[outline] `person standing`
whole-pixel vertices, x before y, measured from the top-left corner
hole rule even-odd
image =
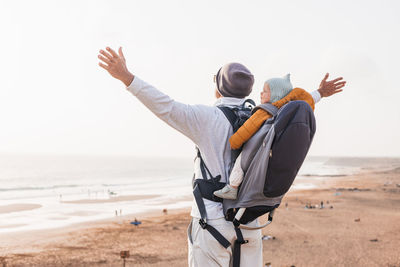
[[[221,182],[226,182],[228,177],[231,163],[231,153],[228,139],[233,133],[230,123],[218,106],[227,106],[231,107],[240,106],[244,103],[246,97],[251,93],[254,81],[254,77],[246,67],[238,63],[231,63],[224,66],[219,70],[216,79],[217,87],[215,93],[217,100],[213,106],[201,105],[188,105],[174,100],[170,97],[131,73],[126,66],[126,60],[121,48],[116,52],[108,47],[104,50],[100,50],[98,57],[101,61],[99,65],[107,71],[113,77],[123,82],[127,89],[132,94],[160,119],[193,141],[198,148],[205,164],[214,176],[221,175]],[[192,221],[188,230],[189,238],[188,260],[189,266],[229,266],[232,262],[232,246],[225,248],[207,231],[199,225],[200,214],[195,201],[191,210]],[[236,238],[235,232],[232,223],[225,220],[223,212],[222,203],[203,199],[207,215],[207,223],[216,229],[232,244]],[[261,230],[242,230],[245,239],[249,241],[241,250],[241,266],[262,266],[262,249]],[[316,103],[322,97],[329,96],[341,91],[344,84],[339,82],[340,78],[328,82],[326,75],[318,90],[312,93]],[[256,225],[258,221],[254,221],[249,224]]]

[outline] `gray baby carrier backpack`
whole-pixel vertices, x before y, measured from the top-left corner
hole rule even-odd
[[[253,109],[253,113],[259,109],[263,109],[274,116],[266,121],[261,127],[242,147],[241,166],[245,174],[238,191],[238,196],[236,200],[220,199],[214,196],[211,200],[223,203],[225,219],[233,222],[237,237],[233,249],[233,267],[240,266],[240,246],[248,242],[244,239],[240,229],[248,229],[253,230],[263,228],[272,222],[273,212],[280,204],[282,199],[290,188],[306,156],[314,136],[316,128],[315,117],[311,108],[305,101],[292,101],[278,109],[270,104],[263,104]],[[227,248],[231,245],[220,233],[214,233],[216,229],[210,229],[202,215],[200,224],[214,236],[220,244]],[[252,221],[268,212],[268,222],[254,229],[245,225]],[[227,107],[220,108],[231,123],[235,132],[237,129],[232,122],[235,121],[233,112],[229,112]],[[202,214],[202,204],[198,196],[204,197],[198,186],[196,198],[196,180],[194,186],[194,195],[201,214]],[[214,177],[220,186],[201,191],[209,191],[214,192],[226,184],[219,182],[218,177]],[[232,162],[240,151],[233,151],[232,156]]]

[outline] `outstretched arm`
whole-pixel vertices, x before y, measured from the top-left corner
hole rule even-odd
[[[210,107],[199,105],[187,105],[174,100],[167,95],[158,90],[153,86],[147,83],[130,73],[126,65],[126,61],[121,48],[118,49],[118,54],[113,50],[107,46],[106,51],[100,50],[98,57],[102,62],[98,63],[101,67],[108,71],[111,76],[121,81],[126,85],[128,90],[134,95],[151,111],[159,118],[171,126],[191,139],[194,143],[198,144],[201,140],[201,129],[204,129],[209,121]]]

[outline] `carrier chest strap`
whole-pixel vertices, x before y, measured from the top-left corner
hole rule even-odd
[[[228,248],[231,244],[220,232],[210,225],[206,223],[207,217],[207,215],[206,210],[199,186],[196,184],[193,191],[194,197],[199,211],[201,216],[201,218],[199,221],[200,226],[204,229],[208,231],[224,248]]]

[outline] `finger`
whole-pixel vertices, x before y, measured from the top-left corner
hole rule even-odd
[[[111,54],[103,50],[100,50],[100,52],[103,56],[107,57],[111,62],[113,58]]]
[[[343,79],[343,77],[340,77],[335,79],[331,81],[328,82],[333,82],[334,83]]]
[[[345,81],[339,81],[341,82],[336,82],[335,85],[344,84],[347,82]]]
[[[111,53],[111,54],[114,58],[118,58],[118,56],[116,52],[112,49],[109,47],[106,48],[109,53]]]
[[[343,89],[339,89],[341,90],[336,90],[334,93],[334,94],[339,93],[343,91]]]
[[[337,86],[346,84],[346,82],[344,81],[336,83],[333,85]]]
[[[124,55],[122,51],[122,47],[119,47],[118,53],[121,58],[125,59]]]
[[[98,55],[98,58],[102,61],[108,65],[110,65],[112,62],[107,58],[101,55]]]
[[[335,87],[337,88],[335,88],[336,90],[344,87],[346,85],[344,84],[340,85]]]
[[[326,73],[324,79],[323,77],[323,81],[326,81],[328,78],[329,77],[329,73]]]
[[[108,70],[108,66],[100,62],[99,61],[99,66],[105,69],[106,70]]]

